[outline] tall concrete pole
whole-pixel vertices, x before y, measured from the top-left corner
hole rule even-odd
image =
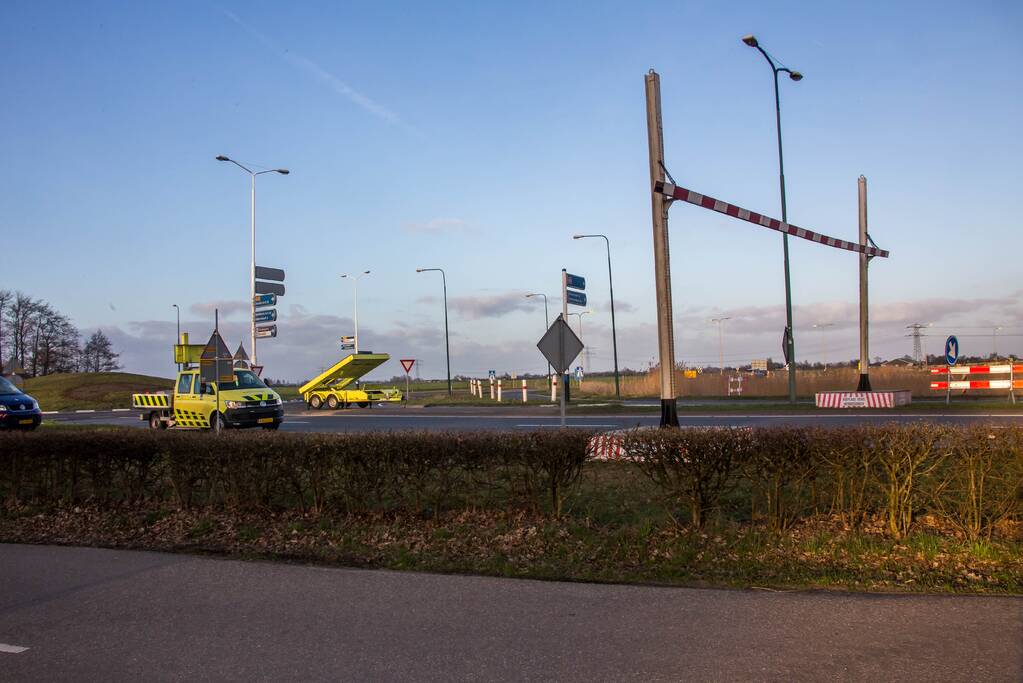
[[[860,300],[859,304],[860,324],[860,355],[858,391],[872,391],[869,379],[868,294],[868,266],[870,258],[866,253],[859,253],[859,290]],[[860,244],[866,246],[868,242],[867,201],[867,180],[862,174],[858,179],[858,200],[859,238]]]
[[[646,102],[652,217],[660,374],[661,419],[659,424],[663,427],[678,427],[675,378],[675,366],[667,211],[669,204],[663,194],[652,192],[655,182],[664,181],[663,156],[663,138],[659,76],[652,68],[645,77]]]

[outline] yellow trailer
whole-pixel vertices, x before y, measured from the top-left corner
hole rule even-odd
[[[352,387],[359,379],[384,363],[390,358],[388,354],[365,353],[348,355],[319,375],[300,387],[299,391],[310,408],[319,409],[325,406],[331,409],[344,408],[353,405],[365,408],[370,406],[373,402],[401,402],[404,398],[402,392],[396,388],[388,389],[368,389],[356,386]]]

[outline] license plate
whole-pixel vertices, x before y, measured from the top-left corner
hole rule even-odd
[[[33,424],[34,420],[32,419],[23,419],[19,421],[19,424],[26,425],[28,425]]]
[[[273,422],[273,418],[259,418],[257,423],[262,424],[271,423]]]

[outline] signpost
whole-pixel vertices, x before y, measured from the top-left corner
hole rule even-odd
[[[253,302],[256,307],[275,306],[277,302],[277,296],[274,294],[260,294],[253,297]]]
[[[269,325],[271,326],[255,327],[255,338],[275,338],[277,335],[277,325]]]
[[[946,340],[944,350],[946,365],[950,368],[956,364],[959,354],[959,345],[956,336],[950,335]],[[950,404],[952,382],[948,381],[946,388],[946,405]]]
[[[215,310],[215,329],[200,356],[200,382],[209,385],[216,385],[216,395],[217,409],[215,415],[215,421],[209,426],[218,432],[224,427],[221,418],[220,388],[221,384],[234,382],[233,355],[220,335],[218,329],[219,315]]]
[[[276,309],[265,309],[263,310],[257,310],[254,316],[254,323],[276,322],[277,318],[277,314]]]
[[[567,323],[568,305],[587,306],[587,295],[582,291],[585,287],[585,277],[568,273],[566,269],[562,269],[562,294],[563,306],[562,317]],[[570,385],[570,377],[568,373],[568,365],[563,369],[563,382],[562,395],[565,402],[569,401]]]
[[[557,373],[564,376],[567,384],[568,377],[567,372],[575,359],[583,349],[583,344],[571,329],[563,317],[558,317],[538,342],[537,347],[549,362]],[[565,427],[566,393],[563,387],[561,395],[560,410],[561,426]]]
[[[406,404],[411,392],[410,391],[410,371],[415,363],[415,359],[400,359],[400,362],[406,374]]]
[[[567,301],[569,304],[586,307],[587,303],[587,296],[585,293],[576,291],[569,289],[567,292]]]

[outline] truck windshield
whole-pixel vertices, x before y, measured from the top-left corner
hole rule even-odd
[[[21,392],[14,385],[4,378],[0,376],[0,395],[5,395],[20,394]]]
[[[229,383],[223,383],[219,388],[225,391],[239,389],[251,389],[266,388],[266,385],[252,372],[248,370],[235,370],[235,382]]]

